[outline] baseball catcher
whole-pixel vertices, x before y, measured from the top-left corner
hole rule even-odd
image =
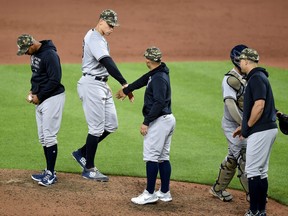
[[[230,57],[232,62],[234,66],[224,77],[222,83],[222,89],[224,104],[224,114],[222,120],[222,127],[225,136],[228,143],[228,152],[226,156],[220,165],[218,177],[209,192],[214,196],[225,202],[231,201],[233,197],[226,189],[233,178],[238,169],[238,176],[241,184],[247,195],[247,199],[249,198],[248,193],[249,195],[247,178],[245,174],[246,154],[246,140],[241,140],[238,138],[233,138],[232,135],[234,130],[241,124],[242,118],[244,91],[246,85],[246,81],[243,77],[239,64],[239,58],[240,54],[243,49],[247,48],[247,46],[241,44],[236,46],[231,50]]]

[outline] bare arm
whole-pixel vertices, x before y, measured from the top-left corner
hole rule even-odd
[[[255,101],[255,102],[252,108],[250,117],[247,124],[248,124],[249,127],[252,127],[260,118],[263,112],[265,104],[265,100],[260,99],[260,100]]]

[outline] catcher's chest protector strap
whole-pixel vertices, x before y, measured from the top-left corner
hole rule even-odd
[[[245,87],[246,85],[246,81],[241,75],[236,72],[233,70],[224,75],[229,76],[227,79],[227,84],[237,92],[237,106],[242,110],[243,110],[244,92]]]
[[[233,88],[237,92],[242,90],[242,88],[246,86],[246,81],[241,75],[236,72],[232,70],[230,71],[226,74],[225,75],[230,77],[227,80],[228,85]]]

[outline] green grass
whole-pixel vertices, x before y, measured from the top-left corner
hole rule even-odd
[[[218,174],[219,165],[227,153],[227,144],[221,128],[221,122],[223,107],[221,88],[221,83],[223,76],[232,65],[228,62],[182,62],[178,63],[168,62],[172,86],[172,109],[177,121],[175,133],[173,137],[171,149],[172,180],[192,182],[211,185],[215,180]],[[26,103],[25,98],[30,88],[30,79],[31,73],[29,65],[1,65],[0,70],[0,98],[1,104],[0,109],[1,113],[0,140],[0,168],[23,169],[39,170],[45,167],[42,150],[37,138],[35,117],[33,105]],[[145,165],[142,159],[142,137],[138,131],[143,120],[141,111],[143,103],[144,88],[134,92],[135,101],[132,105],[128,100],[122,101],[115,100],[119,121],[119,129],[100,144],[95,162],[97,166],[105,173],[114,175],[145,176]],[[63,73],[63,83],[66,89],[66,101],[61,129],[58,137],[59,145],[59,152],[56,167],[58,171],[79,173],[80,169],[69,154],[84,143],[87,133],[87,129],[81,104],[76,89],[77,82],[81,75],[81,65],[62,65]],[[269,173],[269,196],[282,203],[288,205],[286,176],[288,176],[287,161],[288,144],[286,136],[279,132],[277,139],[272,150]],[[287,90],[288,70],[267,67],[270,74],[270,81],[272,85],[277,108],[287,113]],[[123,63],[118,66],[129,82],[133,81],[148,70],[143,63],[132,64]],[[121,86],[111,77],[109,84],[115,94]],[[230,184],[230,188],[242,189],[236,176]]]

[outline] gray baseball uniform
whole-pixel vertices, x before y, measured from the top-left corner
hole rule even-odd
[[[110,35],[113,31],[114,27],[118,25],[117,20],[118,20],[116,12],[110,9],[106,9],[100,14],[100,18],[96,27],[88,31],[85,36],[83,42],[82,71],[82,75],[77,84],[77,89],[83,108],[87,124],[88,124],[88,133],[85,144],[80,148],[72,153],[73,158],[78,162],[83,169],[82,176],[83,178],[101,181],[107,181],[110,179],[101,173],[95,166],[94,161],[97,150],[98,144],[111,133],[115,131],[118,127],[117,113],[111,91],[107,83],[108,77],[110,75],[115,79],[123,86],[127,83],[111,57],[110,58],[109,47],[104,35]]]
[[[65,100],[65,93],[61,93],[61,94],[56,95],[47,99],[42,103],[41,104],[36,106],[36,119],[37,123],[38,133],[39,140],[43,147],[50,147],[58,143],[57,139],[57,135],[59,131],[61,123]]]
[[[225,136],[228,143],[228,153],[225,157],[220,166],[220,169],[217,180],[211,188],[210,193],[224,201],[230,201],[233,197],[226,189],[230,183],[235,174],[237,168],[238,166],[238,176],[241,183],[248,196],[249,191],[248,187],[247,178],[244,173],[245,171],[245,163],[246,157],[245,155],[247,143],[246,139],[242,140],[238,137],[233,138],[233,133],[238,126],[240,125],[242,118],[243,100],[244,90],[246,83],[241,74],[234,68],[226,74],[223,79],[222,84],[222,91],[224,102],[224,114],[222,120],[222,127]]]
[[[227,99],[232,99],[236,102],[238,111],[240,116],[242,116],[243,103],[244,85],[246,82],[238,72],[233,68],[226,76],[224,76],[222,83],[222,92],[224,101]],[[222,128],[224,132],[226,138],[228,142],[228,156],[226,157],[232,157],[236,159],[239,157],[241,149],[246,147],[247,143],[246,140],[240,140],[239,137],[233,138],[233,133],[235,130],[239,125],[231,115],[229,111],[226,103],[224,103],[224,114],[222,120]],[[231,75],[233,76],[237,76],[237,79],[239,79],[239,83],[243,82],[243,84],[237,92],[234,87],[230,85],[229,84],[228,79],[231,79]]]
[[[82,71],[83,75],[78,82],[77,87],[78,93],[81,100],[87,124],[88,124],[88,133],[94,136],[101,136],[104,131],[113,132],[117,129],[118,125],[117,115],[116,110],[110,88],[107,83],[100,80],[94,80],[99,77],[99,78],[103,77],[103,79],[107,78],[109,74],[107,70],[99,61],[101,59],[105,57],[110,56],[108,44],[106,40],[97,30],[90,29],[84,38],[83,45]]]
[[[176,122],[175,118],[173,114],[168,114],[170,115],[164,115],[158,118],[149,124],[148,132],[146,136],[144,136],[143,155],[143,160],[146,161],[151,161],[155,162],[168,161],[170,160],[170,148],[172,136],[173,133],[175,128]]]

